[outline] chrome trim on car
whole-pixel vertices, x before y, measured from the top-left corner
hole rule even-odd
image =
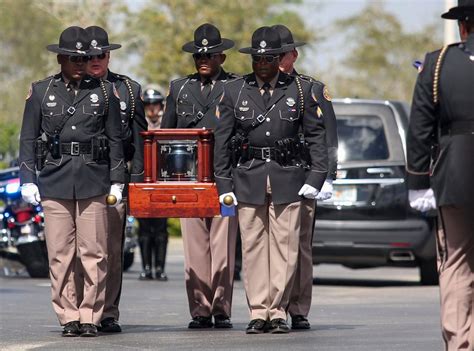
[[[335,185],[346,185],[367,184],[382,184],[386,185],[401,184],[405,182],[405,178],[366,178],[364,179],[337,179],[332,183]]]

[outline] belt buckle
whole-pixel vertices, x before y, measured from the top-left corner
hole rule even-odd
[[[76,156],[80,155],[80,143],[78,142],[71,142],[71,154],[72,156]]]
[[[260,123],[262,123],[265,119],[265,117],[261,114],[257,116],[256,120]]]
[[[271,158],[271,151],[270,147],[263,147],[265,148],[261,148],[261,155],[263,160],[270,160]]]

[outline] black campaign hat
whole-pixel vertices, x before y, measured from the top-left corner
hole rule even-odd
[[[474,0],[458,0],[458,6],[452,8],[447,12],[441,15],[442,18],[446,19],[463,20],[467,20],[470,18],[474,19]]]
[[[306,44],[305,42],[295,42],[293,38],[293,36],[291,32],[286,26],[280,24],[270,27],[273,29],[277,30],[280,36],[282,42],[282,46],[285,51],[286,52],[290,51],[297,47],[302,46]]]
[[[164,98],[162,94],[156,89],[152,88],[147,88],[143,93],[143,100],[144,104],[150,104],[163,103]]]
[[[100,54],[100,50],[93,49],[90,47],[91,39],[87,32],[83,28],[76,26],[72,26],[65,29],[61,34],[59,40],[59,44],[53,44],[46,46],[47,50],[60,54],[64,55],[73,56],[83,56]]]
[[[252,35],[251,47],[248,47],[239,49],[239,52],[246,54],[258,55],[271,54],[279,54],[285,52],[282,46],[282,42],[278,31],[270,27],[259,27]]]
[[[97,26],[90,26],[85,29],[91,38],[91,47],[104,51],[108,51],[118,49],[122,45],[118,44],[109,43],[108,35],[106,31],[102,28]]]
[[[221,52],[228,49],[232,48],[234,46],[234,42],[230,39],[222,38],[220,32],[217,27],[209,23],[205,23],[200,26],[195,30],[194,35],[194,41],[189,42],[183,45],[182,50],[191,53],[214,53]]]

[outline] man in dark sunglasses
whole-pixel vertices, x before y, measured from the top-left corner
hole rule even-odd
[[[221,203],[226,196],[231,196],[238,205],[238,215],[243,249],[244,283],[250,315],[250,321],[246,329],[246,334],[277,333],[288,333],[287,309],[297,263],[303,201],[306,197],[314,200],[323,184],[327,173],[327,153],[323,117],[317,115],[318,104],[311,92],[311,84],[307,81],[279,71],[280,56],[284,51],[278,32],[270,27],[261,27],[253,33],[251,47],[239,49],[240,53],[252,54],[252,73],[225,83],[223,98],[218,107],[220,120],[215,131],[214,164],[215,177]],[[307,172],[303,165],[302,156],[307,153],[311,156],[311,169]],[[298,134],[302,130],[308,146],[306,152]]]
[[[237,221],[235,217],[223,217],[219,218],[191,218],[181,219],[181,227],[185,250],[185,278],[191,319],[188,328],[208,328],[213,326],[217,328],[232,328],[231,318],[231,309]],[[221,66],[227,57],[222,53],[234,45],[233,41],[221,37],[219,30],[211,24],[206,23],[198,27],[194,33],[194,40],[182,46],[183,51],[192,53],[197,73],[170,82],[161,128],[202,128],[215,129],[220,122],[217,113],[217,105],[222,96],[224,82],[237,77],[224,71]]]
[[[99,50],[90,48],[92,39],[82,27],[69,27],[61,34],[58,45],[49,45],[47,49],[57,54],[57,60],[61,67],[61,73],[32,84],[26,100],[20,139],[20,178],[22,185],[22,198],[33,205],[41,204],[44,211],[46,242],[50,267],[51,287],[53,307],[63,328],[62,335],[66,337],[84,336],[91,337],[99,335],[96,326],[100,324],[104,307],[107,269],[107,207],[105,199],[107,194],[114,194],[119,205],[125,177],[123,155],[120,136],[119,101],[110,82],[102,81],[86,75],[86,63],[89,55],[101,54]],[[81,276],[76,275],[77,261],[83,267]],[[80,302],[76,293],[82,296]]]
[[[103,28],[96,26],[91,26],[85,29],[92,39],[91,46],[101,51],[95,55],[91,55],[87,67],[87,73],[97,78],[113,83],[120,100],[120,124],[122,145],[125,162],[123,167],[129,181],[134,182],[143,182],[143,142],[139,133],[147,129],[140,85],[135,81],[124,75],[111,72],[108,68],[110,57],[110,51],[120,48],[120,44],[109,43],[108,34]],[[101,322],[100,331],[108,333],[122,332],[119,322],[119,306],[122,281],[122,263],[126,210],[126,200],[118,205],[109,209],[108,214],[109,221],[107,250],[108,254],[107,269],[107,280],[104,311]],[[125,188],[124,197],[128,194]],[[130,162],[130,171],[127,167]]]

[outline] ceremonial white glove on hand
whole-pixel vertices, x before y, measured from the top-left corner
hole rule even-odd
[[[419,211],[424,212],[431,210],[436,208],[436,200],[433,191],[430,187],[429,189],[413,190],[409,190],[409,202],[411,207]]]
[[[224,205],[226,206],[230,206],[224,203],[224,198],[227,196],[231,196],[233,200],[233,205],[236,206],[237,206],[238,203],[235,194],[232,192],[227,192],[229,193],[225,193],[219,196],[219,202]]]
[[[320,191],[308,184],[304,184],[299,191],[298,194],[299,195],[309,199],[315,199],[319,192]]]
[[[111,207],[115,207],[119,205],[121,203],[122,199],[122,193],[124,188],[124,184],[118,183],[114,183],[113,185],[112,183],[109,194],[115,196],[116,200],[116,203],[112,205],[108,205]]]
[[[333,180],[331,179],[327,179],[324,183],[321,190],[317,196],[316,195],[316,200],[326,200],[331,198],[333,193]]]
[[[21,186],[21,194],[24,201],[35,206],[39,204],[41,201],[39,190],[36,184],[32,183],[26,183]]]

